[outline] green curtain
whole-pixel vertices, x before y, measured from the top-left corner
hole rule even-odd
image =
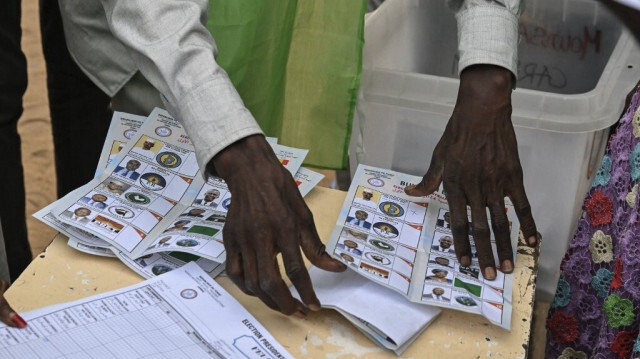
[[[217,61],[228,73],[246,105],[268,136],[278,137],[281,144],[310,150],[305,161],[306,165],[320,168],[345,169],[347,165],[347,154],[351,132],[351,126],[361,73],[364,21],[367,0],[211,0],[209,18],[207,26],[216,41],[219,55]]]

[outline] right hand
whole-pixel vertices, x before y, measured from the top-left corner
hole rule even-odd
[[[244,293],[260,298],[267,306],[284,314],[304,317],[307,308],[315,311],[320,309],[320,304],[313,290],[310,278],[301,255],[300,248],[313,265],[325,270],[336,272],[344,271],[346,266],[328,255],[317,233],[312,214],[303,199],[291,175],[278,160],[263,135],[254,135],[242,139],[232,144],[216,155],[212,161],[219,176],[226,181],[233,198],[223,231],[224,243],[227,253],[226,270],[229,277]],[[303,303],[293,298],[280,273],[277,256],[281,252],[286,273],[298,292]]]
[[[0,279],[0,321],[7,325],[11,327],[19,328],[23,328],[27,326],[27,325],[23,318],[21,317],[12,309],[4,296],[4,294],[9,287],[9,283],[4,280]]]
[[[511,96],[512,80],[510,71],[494,65],[475,65],[466,68],[461,75],[458,97],[453,113],[439,142],[434,151],[429,169],[419,184],[405,188],[406,194],[414,196],[426,196],[437,190],[442,181],[450,207],[451,226],[457,258],[461,265],[470,266],[472,256],[468,230],[467,205],[471,208],[473,237],[478,255],[478,261],[485,279],[492,280],[498,277],[490,240],[491,233],[486,213],[487,207],[491,215],[491,225],[496,241],[500,269],[505,273],[511,273],[514,268],[509,223],[505,210],[504,197],[508,196],[512,201],[520,223],[520,228],[529,246],[537,246],[536,227],[529,202],[524,189],[522,168],[519,159],[516,137],[511,120]]]

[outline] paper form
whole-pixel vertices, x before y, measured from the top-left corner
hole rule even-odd
[[[328,272],[312,266],[308,272],[313,283],[315,293],[323,307],[337,310],[341,314],[372,340],[388,350],[398,355],[402,354],[440,313],[441,309],[436,307],[426,306],[407,301],[403,296],[390,289],[375,284],[352,271],[341,273]],[[295,288],[291,287],[292,292],[296,295]]]
[[[357,170],[326,250],[351,269],[377,283],[395,290],[414,302],[449,308],[482,315],[492,322],[506,329],[510,329],[513,274],[506,274],[500,271],[497,263],[497,278],[492,281],[484,279],[480,271],[470,225],[470,236],[472,256],[472,265],[468,267],[461,266],[457,260],[451,231],[448,204],[442,192],[437,192],[428,197],[410,197],[404,194],[404,189],[407,185],[420,183],[421,178],[383,169],[360,165]],[[505,210],[511,222],[511,239],[514,250],[517,246],[519,225],[513,206],[509,200],[505,198]],[[495,240],[492,234],[491,241],[495,259],[498,259]],[[471,217],[468,211],[469,223]]]
[[[190,263],[170,273],[132,286],[68,303],[51,306],[22,314],[29,324],[25,329],[18,329],[0,325],[0,358],[165,358],[266,358],[275,359],[292,357],[267,331],[264,327],[229,294],[195,264]]]

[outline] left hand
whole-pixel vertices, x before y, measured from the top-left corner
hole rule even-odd
[[[0,321],[7,325],[11,327],[19,328],[23,328],[27,326],[27,324],[22,317],[21,317],[12,309],[4,296],[4,294],[9,287],[9,283],[4,280],[0,279]]]

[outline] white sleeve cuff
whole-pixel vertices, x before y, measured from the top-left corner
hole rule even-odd
[[[256,134],[263,134],[262,130],[250,112],[244,105],[237,92],[224,72],[220,71],[222,76],[217,76],[190,91],[178,104],[179,110],[173,113],[180,114],[179,119],[183,125],[196,150],[196,155],[199,167],[204,176],[206,172],[206,167],[210,160],[219,152],[228,146],[245,137]]]
[[[500,66],[509,70],[517,77],[518,16],[504,7],[492,5],[470,7],[456,14],[458,29],[459,74],[468,66],[479,64],[490,64]]]

